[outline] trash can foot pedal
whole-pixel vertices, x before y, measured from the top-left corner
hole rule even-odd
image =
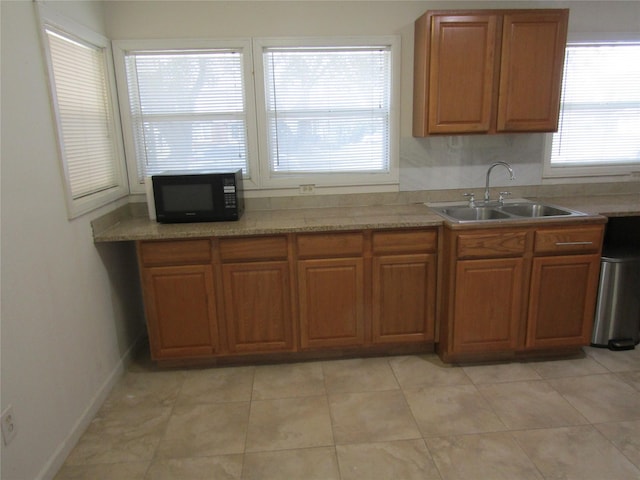
[[[629,338],[630,339],[613,339],[609,340],[608,345],[609,350],[619,351],[626,350],[631,350],[635,348],[635,344],[634,340]]]

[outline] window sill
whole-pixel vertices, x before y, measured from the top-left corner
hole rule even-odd
[[[319,186],[311,183],[299,185],[298,187],[280,188],[245,189],[244,194],[245,198],[279,197],[300,196],[315,196],[328,195],[351,194],[374,193],[386,193],[399,191],[399,184],[395,183],[382,185],[365,185],[343,186]]]
[[[589,173],[579,174],[579,173],[560,175],[561,174],[551,175],[543,175],[542,182],[543,185],[562,184],[589,183],[603,183],[626,182],[636,182],[640,181],[640,165],[633,171],[616,174],[609,174]]]

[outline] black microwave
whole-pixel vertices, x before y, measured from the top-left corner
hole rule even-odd
[[[242,169],[235,171],[185,172],[168,172],[152,176],[153,194],[157,221],[163,223],[198,222],[233,221],[240,219],[244,209],[244,205],[242,181]]]

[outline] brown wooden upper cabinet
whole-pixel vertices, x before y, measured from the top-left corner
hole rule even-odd
[[[561,87],[569,9],[545,9],[534,10],[428,11],[415,22],[413,136],[420,137],[435,134],[522,132],[545,132],[557,130]]]

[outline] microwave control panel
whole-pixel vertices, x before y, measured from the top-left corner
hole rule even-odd
[[[235,184],[234,179],[230,178],[225,178],[223,186],[224,198],[224,208],[236,208],[236,188]]]

